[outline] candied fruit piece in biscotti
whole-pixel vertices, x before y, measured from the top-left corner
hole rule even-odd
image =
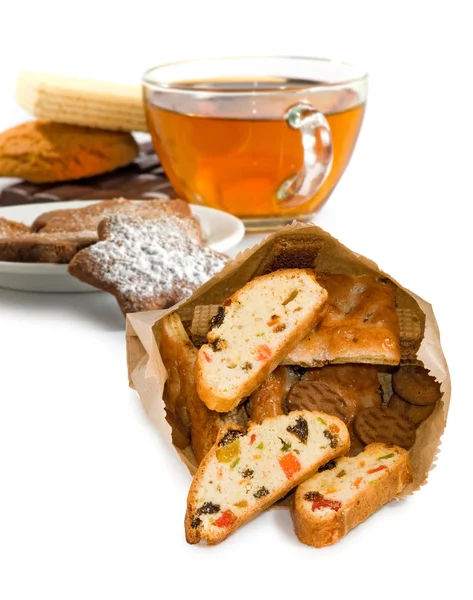
[[[242,398],[251,394],[279,364],[284,356],[306,335],[322,316],[327,296],[326,290],[320,286],[311,270],[299,269],[286,269],[255,278],[225,301],[212,321],[211,329],[207,335],[207,343],[200,348],[196,365],[196,382],[199,396],[210,409],[222,412],[230,411]]]
[[[291,513],[296,534],[301,542],[320,548],[337,542],[352,529],[366,519],[403,490],[406,485],[412,481],[412,474],[408,454],[403,448],[386,444],[375,443],[367,446],[363,452],[354,457],[344,457],[336,460],[335,464],[311,477],[298,487],[292,500]]]
[[[185,525],[187,542],[194,544],[205,538],[208,544],[216,544],[222,541],[235,530],[287,494],[290,490],[315,473],[317,469],[331,460],[346,453],[350,444],[348,430],[341,420],[323,413],[304,411],[295,411],[289,415],[281,415],[267,419],[260,424],[251,424],[248,430],[230,425],[220,430],[217,441],[200,465],[195,475],[188,495]]]

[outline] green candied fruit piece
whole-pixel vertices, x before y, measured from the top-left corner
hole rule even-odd
[[[389,453],[391,454],[384,455],[377,458],[377,461],[388,459],[394,457],[394,453]]]
[[[230,466],[230,469],[234,469],[238,464],[240,461],[240,457],[237,457],[232,463]]]
[[[292,446],[291,442],[289,442],[279,437],[278,439],[280,440],[282,445],[280,449],[282,452],[286,452],[290,450]]]

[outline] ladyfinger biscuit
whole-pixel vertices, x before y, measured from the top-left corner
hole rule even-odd
[[[17,79],[16,100],[20,106],[35,117],[56,122],[119,131],[147,131],[147,127],[143,105],[141,89],[139,85],[129,85],[32,72],[21,72]]]

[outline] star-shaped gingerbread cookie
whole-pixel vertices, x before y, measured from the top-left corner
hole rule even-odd
[[[103,220],[98,227],[99,242],[77,254],[69,264],[69,273],[82,281],[114,295],[124,313],[167,308],[187,297],[197,288],[221,270],[229,258],[204,245],[201,240],[201,231],[198,222],[191,218],[171,216],[150,220],[122,215],[111,215]]]

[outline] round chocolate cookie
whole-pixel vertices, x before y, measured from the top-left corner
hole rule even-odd
[[[291,389],[286,400],[286,404],[288,411],[299,410],[320,411],[337,417],[347,424],[351,422],[353,418],[353,414],[343,397],[335,391],[328,385],[322,382],[306,380],[295,383]]]
[[[384,407],[373,407],[359,411],[355,417],[354,422],[354,431],[364,444],[368,444],[377,442],[386,443],[391,443],[409,450],[414,445],[416,433],[414,424],[405,416],[399,413]]]
[[[396,394],[392,394],[388,404],[388,408],[405,416],[413,422],[416,427],[430,416],[435,408],[435,404],[426,405],[424,406],[411,404],[402,399],[401,397]]]
[[[393,374],[392,381],[394,392],[403,399],[411,404],[423,406],[434,404],[441,398],[440,383],[433,377],[429,373],[424,367],[418,366],[406,366],[401,368]]]

